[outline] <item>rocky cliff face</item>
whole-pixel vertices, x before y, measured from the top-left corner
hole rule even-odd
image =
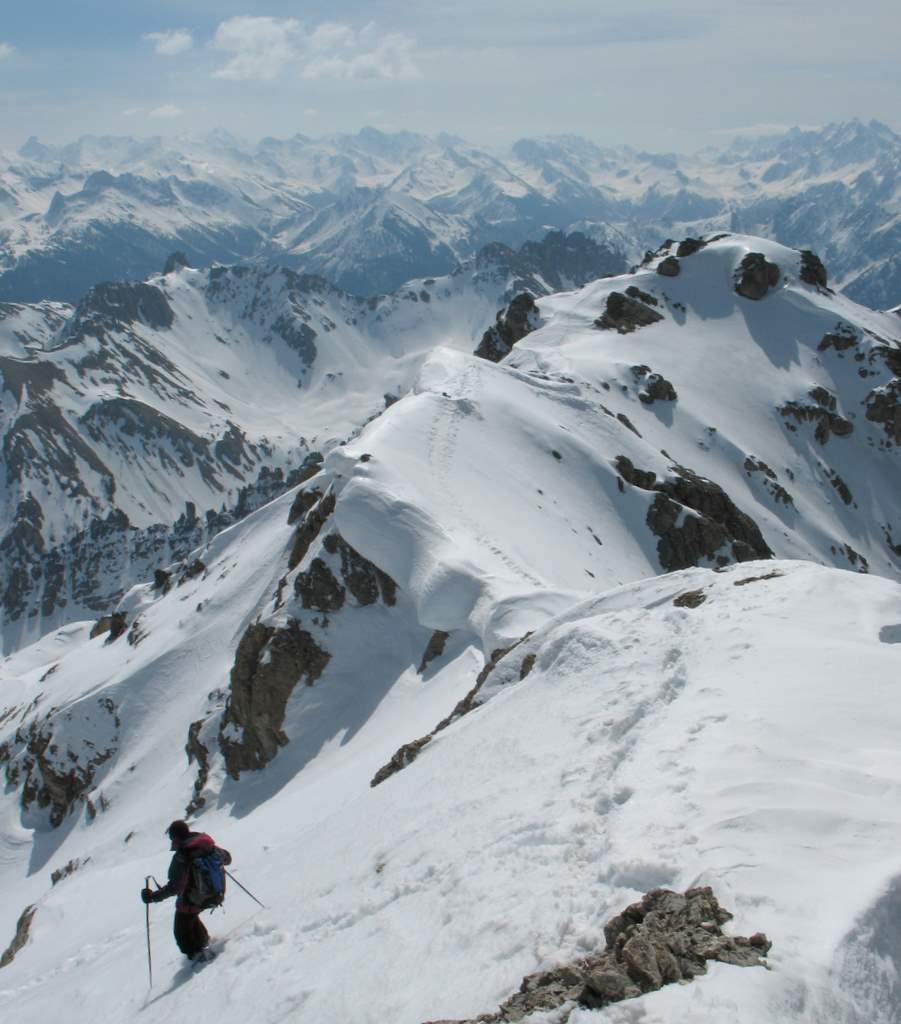
[[[25,819],[40,824],[43,810],[51,827],[59,827],[78,804],[83,804],[88,817],[92,818],[108,803],[98,786],[103,766],[117,753],[121,723],[116,705],[108,698],[88,699],[73,707],[63,710],[52,707],[42,710],[48,703],[41,692],[24,710],[23,721],[11,740],[0,745],[0,762],[4,767],[7,786],[21,791],[21,806]]]

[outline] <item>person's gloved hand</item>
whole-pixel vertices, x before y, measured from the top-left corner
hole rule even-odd
[[[153,891],[149,887],[145,887],[141,892],[141,899],[146,904],[158,902],[159,898],[158,892]]]

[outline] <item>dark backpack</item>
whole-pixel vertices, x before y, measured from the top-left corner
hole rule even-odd
[[[210,852],[192,857],[189,866],[189,880],[185,895],[187,902],[204,910],[220,906],[224,902],[226,888],[225,861],[220,848],[216,847]]]

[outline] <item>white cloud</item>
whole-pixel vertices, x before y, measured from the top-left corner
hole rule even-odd
[[[285,65],[295,58],[301,33],[301,24],[293,18],[282,19],[265,16],[237,16],[220,23],[212,43],[214,48],[232,55],[225,65],[214,72],[214,77],[236,80],[271,80],[277,77]]]
[[[328,77],[350,79],[409,79],[422,77],[414,59],[415,40],[406,34],[392,33],[373,38],[372,28],[367,28],[356,37],[343,43],[342,52],[328,52],[316,56],[305,64],[302,76],[308,80]]]
[[[174,29],[161,32],[149,33],[143,36],[144,40],[154,43],[155,52],[160,55],[167,56],[175,56],[191,49],[193,45],[193,39],[191,31],[186,29]]]
[[[128,118],[136,116],[142,112],[142,108],[132,107],[133,108],[128,108],[121,111],[121,115]]]
[[[184,112],[181,108],[171,104],[166,104],[149,111],[149,117],[155,119],[172,119],[182,116]]]
[[[355,34],[349,26],[338,23],[322,23],[308,36],[308,48],[313,51],[326,51],[345,46],[353,46],[355,39]]]
[[[297,19],[248,16],[238,16],[220,23],[212,43],[213,48],[232,55],[225,64],[214,72],[214,77],[236,80],[272,81],[289,65],[294,65],[307,80],[330,78],[407,79],[421,77],[414,59],[415,38],[402,33],[378,34],[372,22],[359,30],[338,22],[323,22],[308,32]]]
[[[4,42],[0,42],[0,60],[10,57],[15,52],[14,48],[9,44]]]

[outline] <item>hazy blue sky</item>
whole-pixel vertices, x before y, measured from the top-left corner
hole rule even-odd
[[[246,0],[39,0],[29,3],[5,0],[0,25],[0,147],[18,146],[31,134],[59,143],[86,132],[143,135],[201,131],[220,126],[249,137],[354,130],[367,123],[389,130],[450,131],[487,145],[528,134],[575,132],[605,143],[627,142],[654,149],[690,150],[723,140],[731,131],[874,117],[901,128],[901,78],[897,53],[901,8],[896,0],[636,0],[615,4],[600,0],[458,0],[440,4],[427,0],[349,0],[251,3]]]

